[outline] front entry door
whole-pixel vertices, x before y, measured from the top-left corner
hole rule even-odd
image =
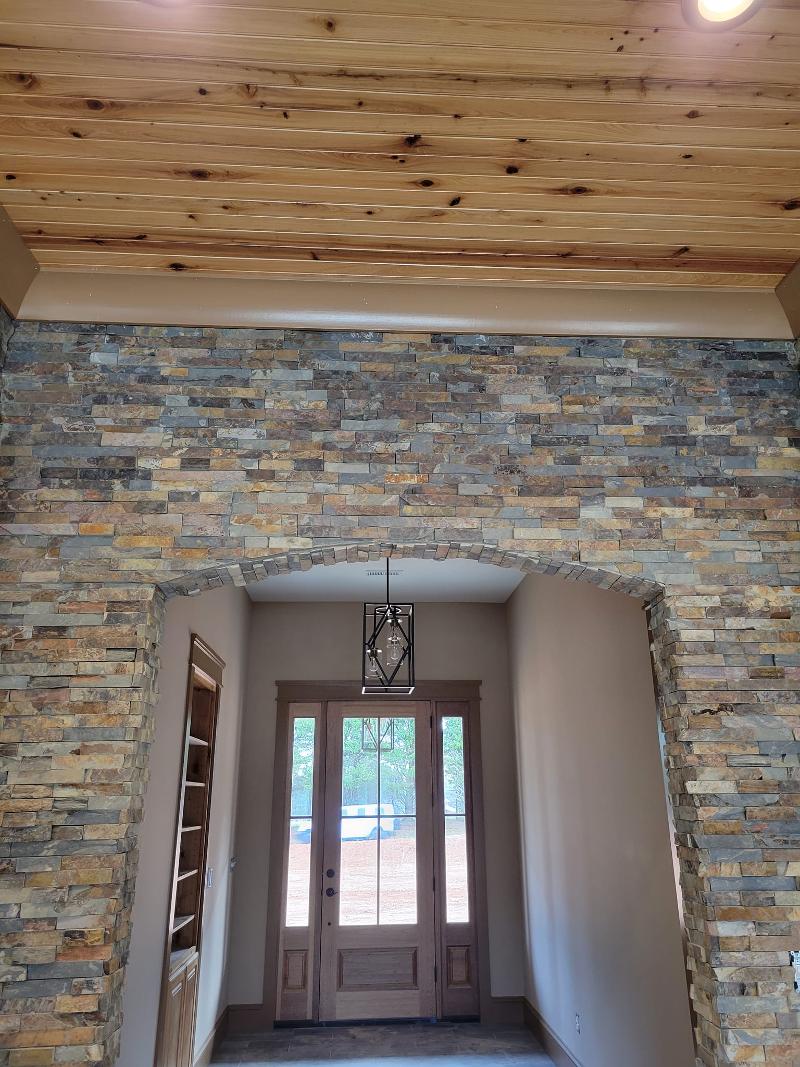
[[[319,1017],[321,1021],[434,1017],[437,1013],[435,979],[432,717],[430,704],[424,701],[365,704],[328,703],[323,842]]]
[[[328,699],[323,683],[284,683],[280,688],[272,837],[269,898],[281,904],[269,910],[268,958],[275,960],[265,998],[265,1021],[283,1023],[477,1017],[481,1002],[480,971],[487,958],[483,878],[476,876],[481,857],[479,716],[477,688],[471,683],[428,683],[434,693],[418,692],[415,699],[365,698],[356,686],[341,684],[337,695]]]

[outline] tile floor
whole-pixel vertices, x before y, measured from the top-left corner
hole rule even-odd
[[[289,1064],[307,1067],[346,1067],[351,1064],[357,1067],[384,1061],[387,1067],[553,1067],[552,1062],[542,1051],[529,1032],[521,1027],[490,1027],[476,1023],[434,1024],[406,1024],[345,1027],[281,1029],[260,1037],[232,1038],[224,1042],[212,1061],[212,1065],[257,1065]]]

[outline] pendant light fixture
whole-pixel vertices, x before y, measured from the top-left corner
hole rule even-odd
[[[392,603],[390,595],[390,564],[387,556],[386,565],[386,603],[363,603],[362,667],[362,695],[410,695],[415,689],[414,660],[414,605],[407,603]]]

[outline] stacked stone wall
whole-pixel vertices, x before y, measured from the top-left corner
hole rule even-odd
[[[789,952],[800,949],[800,715],[798,416],[796,353],[789,343],[224,330],[20,322],[11,335],[7,319],[0,332],[8,347],[3,376],[4,539],[0,575],[4,776],[0,961],[4,1018],[0,1062],[15,1067],[113,1061],[116,1052],[136,857],[164,597],[244,583],[284,570],[395,551],[410,555],[469,556],[612,587],[647,600],[679,853],[699,1063],[796,1063],[800,1004]]]

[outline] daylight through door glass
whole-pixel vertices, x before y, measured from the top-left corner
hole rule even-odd
[[[288,927],[306,927],[309,921],[314,761],[315,732],[316,726],[315,719],[310,717],[298,717],[293,720],[291,766],[290,813],[285,922]]]
[[[342,739],[342,784],[339,919],[340,926],[417,924],[416,832],[416,743],[415,720],[410,717],[376,717],[344,717]]]
[[[464,719],[460,716],[444,716],[441,721],[444,806],[445,876],[446,922],[451,923],[469,923],[469,888],[467,844],[464,735]]]

